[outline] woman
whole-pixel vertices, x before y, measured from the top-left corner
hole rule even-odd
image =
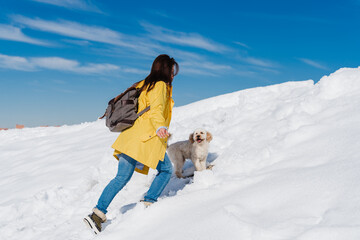
[[[84,218],[85,223],[96,233],[101,232],[101,224],[106,221],[107,208],[115,196],[127,183],[133,174],[134,170],[144,174],[148,173],[149,168],[157,169],[158,173],[152,183],[142,202],[147,206],[155,202],[169,181],[173,170],[172,165],[166,153],[168,130],[170,124],[172,109],[174,103],[172,99],[172,83],[174,76],[178,73],[179,67],[176,61],[167,55],[163,54],[158,56],[153,62],[150,74],[136,86],[142,90],[139,98],[138,113],[150,105],[150,110],[143,114],[137,119],[132,127],[122,132],[112,146],[114,149],[114,156],[119,160],[118,167],[118,172],[116,176],[104,189],[92,214]]]

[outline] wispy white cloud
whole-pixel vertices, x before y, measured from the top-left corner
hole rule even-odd
[[[196,33],[190,33],[178,32],[144,22],[140,22],[141,26],[148,32],[148,34],[137,36],[124,34],[105,27],[88,25],[66,20],[45,20],[37,18],[31,18],[19,15],[13,15],[12,18],[15,24],[35,30],[61,35],[70,38],[61,41],[79,45],[89,45],[95,42],[109,44],[109,46],[103,46],[98,49],[101,54],[119,54],[132,56],[135,51],[137,57],[153,57],[161,53],[168,53],[181,62],[181,73],[191,73],[207,75],[214,75],[232,70],[231,64],[229,65],[219,64],[216,60],[213,64],[206,55],[201,55],[195,51],[183,48],[183,46],[206,50],[210,52],[226,54],[230,53],[231,48],[206,38]],[[93,65],[89,64],[85,66],[71,60],[55,58],[44,62],[40,59],[25,59],[35,65],[35,69],[40,68],[59,70],[72,69],[73,72],[99,72],[107,70],[111,65]],[[244,62],[253,66],[271,69],[279,67],[279,64],[271,61],[248,56],[246,57],[235,57],[239,62]],[[126,73],[143,74],[148,72],[139,69],[119,67],[119,71]],[[234,43],[248,48],[246,44],[239,42]],[[52,65],[51,62],[58,62]]]
[[[231,70],[232,68],[231,66],[225,65],[217,64],[210,62],[198,62],[190,61],[188,62],[183,62],[182,61],[181,66],[189,66],[196,67],[200,68],[214,71]]]
[[[0,24],[0,39],[8,40],[12,41],[23,42],[37,45],[46,46],[50,46],[51,44],[45,41],[44,41],[29,37],[24,34],[23,33],[21,29],[10,25]]]
[[[220,73],[222,73],[226,71],[231,71],[232,67],[228,65],[218,64],[206,61],[190,61],[192,60],[188,61],[179,62],[179,64],[181,68],[181,73],[190,74],[205,75],[212,76],[216,76]]]
[[[216,77],[219,75],[205,70],[191,67],[183,67],[185,68],[181,68],[181,74],[195,76],[193,75],[207,76]]]
[[[48,32],[70,37],[86,40],[98,42],[111,44],[119,46],[127,47],[136,48],[136,45],[129,43],[124,40],[124,35],[120,33],[107,28],[95,26],[90,26],[74,22],[62,20],[56,21],[51,21],[43,20],[38,18],[34,19],[22,16],[16,15],[12,17],[14,21],[32,29]]]
[[[161,11],[157,9],[148,9],[147,12],[148,13],[152,15],[159,16],[165,18],[174,18],[165,12]]]
[[[168,29],[158,26],[153,25],[145,22],[140,22],[144,29],[149,32],[149,37],[158,41],[163,42],[184,46],[194,47],[206,50],[212,52],[221,53],[227,51],[228,49],[227,47],[219,43],[217,43],[206,38],[197,33],[189,33],[179,32]]]
[[[66,71],[85,74],[93,74],[104,73],[120,69],[118,66],[111,64],[104,63],[102,64],[96,64],[92,63],[86,64],[80,64],[78,61],[66,59],[58,57],[39,57],[35,58],[30,58],[30,62],[36,67],[45,69],[62,71]]]
[[[62,41],[69,43],[80,46],[87,46],[92,44],[88,41],[86,40],[77,40],[69,39],[65,39]]]
[[[321,69],[327,70],[328,68],[328,67],[320,63],[309,59],[303,58],[296,58],[299,60],[306,64],[307,64],[316,68]]]
[[[258,72],[253,71],[249,70],[247,70],[235,69],[232,73],[235,75],[246,77],[256,77],[258,76]]]
[[[108,63],[102,64],[97,64],[92,63],[82,66],[77,66],[74,68],[74,72],[89,74],[93,73],[94,74],[99,73],[103,73],[111,71],[118,70],[119,68],[118,66],[111,64],[106,64]]]
[[[53,70],[68,72],[72,72],[82,74],[102,74],[110,71],[119,70],[121,67],[114,65],[105,63],[101,64],[87,63],[89,64],[80,64],[78,61],[66,59],[58,57],[34,57],[30,58],[15,56],[11,56],[0,54],[0,68],[6,69],[10,69],[24,71],[37,71],[42,69]]]
[[[120,70],[123,72],[128,73],[139,74],[146,75],[144,74],[149,74],[149,71],[139,69],[135,68],[127,67],[120,67]]]
[[[258,70],[262,72],[266,72],[275,74],[279,74],[282,73],[278,70],[271,68],[262,67],[254,66],[253,69]]]
[[[36,58],[29,58],[29,62],[35,67],[40,68],[50,69],[53,70],[57,70],[74,71],[79,65],[78,61],[70,60],[58,57],[38,57]]]
[[[241,57],[240,60],[252,65],[259,66],[259,67],[274,68],[279,67],[279,64],[276,63],[272,61],[268,60],[261,59],[253,57]]]
[[[66,7],[64,8],[79,10],[97,12],[101,12],[99,8],[90,1],[82,0],[34,0],[32,1],[43,3],[57,6],[62,7]]]
[[[252,49],[246,44],[238,41],[234,41],[234,43],[240,46],[244,47],[248,49]]]
[[[7,69],[19,70],[24,71],[34,71],[35,69],[35,68],[29,61],[29,60],[23,57],[15,56],[11,56],[0,54],[0,68]]]
[[[143,55],[152,56],[167,47],[160,43],[162,42],[169,43],[181,46],[187,46],[206,50],[211,52],[222,53],[229,50],[229,48],[221,44],[208,39],[196,33],[186,33],[174,31],[147,23],[140,23],[150,35],[142,36],[127,35],[101,26],[91,26],[72,21],[62,20],[51,21],[38,18],[31,18],[19,15],[13,15],[12,18],[14,23],[32,29],[60,35],[72,38],[64,40],[73,44],[81,44],[85,45],[94,42],[104,43],[120,47],[125,50],[140,53]]]
[[[20,24],[29,28],[36,30],[57,34],[68,37],[75,38],[75,44],[86,44],[89,42],[96,42],[108,44],[123,48],[129,51],[140,53],[144,55],[154,55],[154,50],[162,48],[161,46],[148,40],[148,38],[143,38],[125,34],[104,27],[96,26],[91,26],[75,22],[63,20],[52,21],[36,18],[34,19],[18,15],[11,16],[15,23]],[[70,39],[71,42],[74,39]]]

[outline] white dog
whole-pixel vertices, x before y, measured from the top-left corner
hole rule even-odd
[[[169,156],[174,165],[175,169],[175,173],[178,178],[182,178],[182,169],[186,159],[191,159],[195,167],[196,171],[201,171],[206,169],[206,159],[207,159],[209,143],[212,139],[212,134],[204,129],[197,129],[189,136],[189,140],[185,141],[181,141],[170,145],[167,150]]]

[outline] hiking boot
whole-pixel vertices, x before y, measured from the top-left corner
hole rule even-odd
[[[95,234],[97,234],[101,232],[102,228],[101,224],[105,222],[106,222],[106,218],[105,214],[96,208],[94,208],[93,211],[93,213],[88,215],[88,216],[83,219],[85,223],[90,229],[94,231]]]

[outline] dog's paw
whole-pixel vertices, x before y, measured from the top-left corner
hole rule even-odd
[[[181,172],[175,172],[175,173],[178,179],[179,178],[181,178],[179,179],[184,178]]]
[[[211,169],[215,166],[213,165],[209,165],[205,168],[208,170],[213,170]]]

